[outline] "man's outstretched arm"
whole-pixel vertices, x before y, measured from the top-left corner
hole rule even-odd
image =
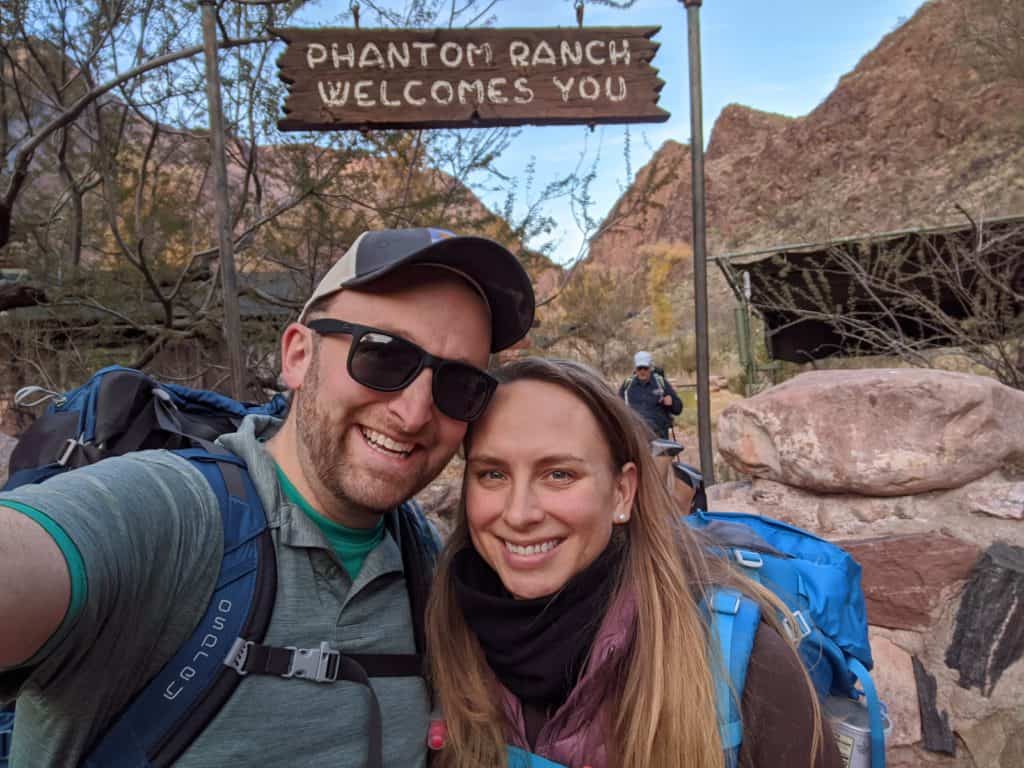
[[[70,603],[70,577],[67,563],[58,545],[45,529],[26,514],[0,502],[0,668],[15,666],[27,660],[40,649],[61,624]]]

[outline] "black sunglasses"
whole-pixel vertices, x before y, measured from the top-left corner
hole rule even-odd
[[[497,385],[497,381],[486,372],[468,364],[433,356],[414,343],[392,333],[371,327],[329,318],[307,321],[306,326],[320,335],[351,335],[352,339],[347,361],[348,374],[358,383],[376,391],[389,392],[398,391],[410,385],[425,367],[434,371],[432,390],[433,400],[441,412],[454,419],[468,422],[477,419],[486,407]]]

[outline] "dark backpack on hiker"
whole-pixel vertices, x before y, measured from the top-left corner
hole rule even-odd
[[[795,620],[795,626],[787,619],[782,624],[797,643],[800,656],[822,703],[830,696],[865,701],[870,730],[871,768],[885,768],[884,738],[885,714],[869,672],[873,665],[869,642],[866,606],[861,584],[861,568],[850,555],[837,546],[796,527],[761,515],[698,511],[683,518],[694,529],[703,531],[711,541],[713,553],[727,558],[746,575],[771,590],[787,605]],[[742,726],[738,703],[732,692],[742,693],[760,616],[760,607],[752,600],[731,589],[717,589],[710,597],[711,605],[704,607],[731,679],[716,681],[716,699],[727,768],[735,768],[742,737]]]
[[[192,463],[207,479],[217,498],[224,528],[223,556],[215,588],[205,613],[192,634],[155,677],[140,690],[84,759],[85,768],[168,766],[194,741],[231,695],[245,674],[260,674],[328,682],[344,680],[367,686],[373,701],[367,768],[378,768],[382,763],[382,725],[369,677],[423,676],[424,614],[431,572],[439,544],[417,503],[410,501],[386,517],[386,525],[402,544],[402,557],[413,618],[417,654],[344,655],[325,644],[313,649],[268,647],[261,644],[273,612],[277,581],[275,549],[261,502],[242,459],[211,442],[221,434],[235,431],[247,414],[283,417],[288,403],[280,394],[264,406],[245,405],[219,394],[155,381],[139,371],[115,366],[99,371],[84,385],[63,395],[33,387],[19,390],[19,402],[53,400],[43,415],[22,435],[10,459],[10,478],[4,490],[44,480],[62,472],[110,457],[148,448],[170,448]],[[0,768],[6,768],[14,717],[0,713]]]

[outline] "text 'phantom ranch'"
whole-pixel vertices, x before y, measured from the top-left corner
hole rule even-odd
[[[534,42],[510,40],[500,63],[516,70],[511,74],[485,74],[474,78],[472,70],[494,70],[498,59],[492,43],[408,41],[377,43],[307,43],[305,60],[309,69],[317,75],[317,89],[324,107],[394,108],[460,104],[531,104],[540,85],[551,84],[565,104],[575,100],[621,102],[628,98],[627,78],[614,72],[631,66],[630,40],[561,41],[557,46],[543,40]],[[610,74],[572,74],[572,68],[613,70]],[[424,70],[431,70],[431,77],[408,77]],[[342,77],[328,77],[335,72],[346,74]],[[445,77],[444,70],[452,70],[452,75]]]

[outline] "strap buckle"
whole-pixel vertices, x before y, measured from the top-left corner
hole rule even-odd
[[[255,644],[251,641],[248,641],[243,638],[239,637],[234,641],[223,662],[224,665],[232,669],[241,676],[248,675],[245,666],[248,657],[249,649]]]
[[[70,438],[65,441],[62,451],[57,459],[57,464],[65,468],[77,449],[80,445],[79,441],[74,438]]]
[[[763,558],[756,552],[737,548],[733,550],[735,559],[740,566],[750,569],[761,569],[764,563]]]
[[[805,616],[802,611],[798,610],[792,612],[793,616],[796,621],[796,627],[795,629],[787,617],[783,617],[782,623],[785,630],[794,643],[799,643],[811,634],[813,630],[811,623]]]
[[[341,653],[330,648],[328,642],[321,642],[318,649],[299,648],[288,646],[287,649],[292,651],[292,657],[288,672],[281,676],[287,678],[297,678],[310,680],[320,683],[337,681],[340,664]]]

